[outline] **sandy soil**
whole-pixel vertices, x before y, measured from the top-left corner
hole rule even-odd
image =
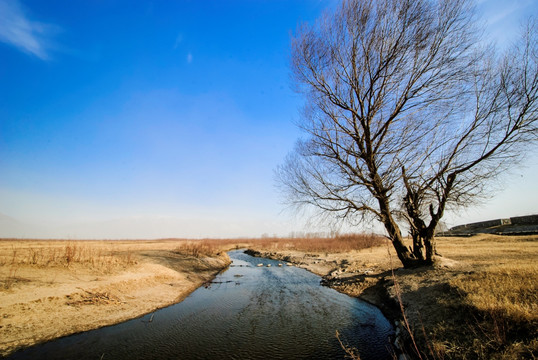
[[[214,257],[195,257],[174,253],[174,242],[107,243],[107,249],[113,246],[116,253],[110,257],[101,257],[101,262],[94,260],[94,264],[75,260],[68,266],[56,264],[45,266],[26,264],[25,257],[15,261],[9,259],[10,253],[18,257],[40,247],[58,246],[59,252],[66,247],[65,243],[49,244],[41,242],[11,242],[1,241],[0,253],[9,254],[0,267],[0,306],[0,354],[4,356],[20,348],[59,337],[114,324],[146,314],[180,301],[197,288],[211,279],[229,264],[229,259],[224,252]],[[129,247],[129,262],[112,261]],[[104,247],[100,242],[85,242],[84,248]]]

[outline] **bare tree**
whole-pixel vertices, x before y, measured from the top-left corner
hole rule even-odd
[[[435,229],[447,208],[467,206],[487,191],[489,182],[518,161],[526,148],[537,139],[538,49],[535,24],[528,25],[520,43],[512,48],[505,57],[499,58],[493,48],[482,46],[471,2],[467,0],[346,0],[334,12],[326,14],[313,25],[303,25],[292,40],[291,68],[297,91],[305,95],[306,103],[301,125],[306,134],[276,173],[290,203],[301,206],[311,205],[338,218],[351,220],[369,214],[382,223],[402,263],[407,267],[431,264],[435,258]],[[402,223],[409,228],[413,239],[413,248],[405,246],[401,231]]]

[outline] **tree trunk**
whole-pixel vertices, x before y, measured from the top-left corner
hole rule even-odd
[[[405,268],[414,268],[422,265],[421,261],[417,260],[408,247],[404,244],[402,235],[398,225],[392,216],[388,199],[386,196],[379,196],[378,201],[380,208],[381,218],[380,220],[382,221],[399,259]],[[383,187],[378,186],[378,190]],[[377,192],[381,193],[384,191],[379,191]]]
[[[423,241],[421,237],[419,232],[413,229],[411,230],[411,234],[413,241],[413,249],[412,247],[413,254],[416,259],[422,260],[424,259],[423,250],[424,246],[423,245]]]
[[[436,254],[435,242],[435,238],[432,236],[424,239],[425,251],[425,264],[428,265],[432,265],[434,262],[434,257]]]
[[[408,247],[404,244],[400,229],[392,217],[389,212],[389,214],[385,216],[383,222],[388,233],[391,241],[398,257],[401,262],[405,268],[414,268],[423,265],[423,261],[419,260],[413,255]]]

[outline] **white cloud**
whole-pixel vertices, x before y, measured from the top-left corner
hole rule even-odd
[[[46,50],[48,42],[48,37],[51,26],[28,19],[18,1],[16,0],[0,0],[0,41],[15,46],[20,50],[31,54],[41,59],[45,60],[49,59],[49,55]]]
[[[188,63],[192,63],[193,59],[193,57],[192,53],[189,52],[187,56],[187,61]]]

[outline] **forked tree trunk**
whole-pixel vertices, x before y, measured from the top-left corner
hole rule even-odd
[[[426,265],[422,260],[417,259],[407,246],[404,243],[402,235],[400,230],[397,224],[389,213],[384,216],[383,223],[388,233],[388,236],[393,245],[394,248],[399,259],[405,268],[413,268],[421,266]]]
[[[418,231],[411,231],[413,242],[412,250],[404,244],[403,238],[398,226],[390,216],[384,221],[385,228],[389,234],[389,236],[397,255],[405,268],[413,268],[433,265],[434,261],[434,257],[436,254],[434,234],[422,234]]]
[[[410,251],[408,247],[404,245],[401,235],[397,236],[391,238],[392,243],[398,257],[400,261],[401,261],[405,268],[414,268],[420,266],[419,262],[413,255]]]
[[[414,248],[412,253],[410,250],[403,242],[403,237],[396,235],[390,237],[391,240],[398,257],[405,268],[415,268],[423,266],[429,266],[434,264],[434,256],[436,255],[434,238],[428,239],[417,239],[418,248]],[[424,246],[421,246],[423,242]]]

